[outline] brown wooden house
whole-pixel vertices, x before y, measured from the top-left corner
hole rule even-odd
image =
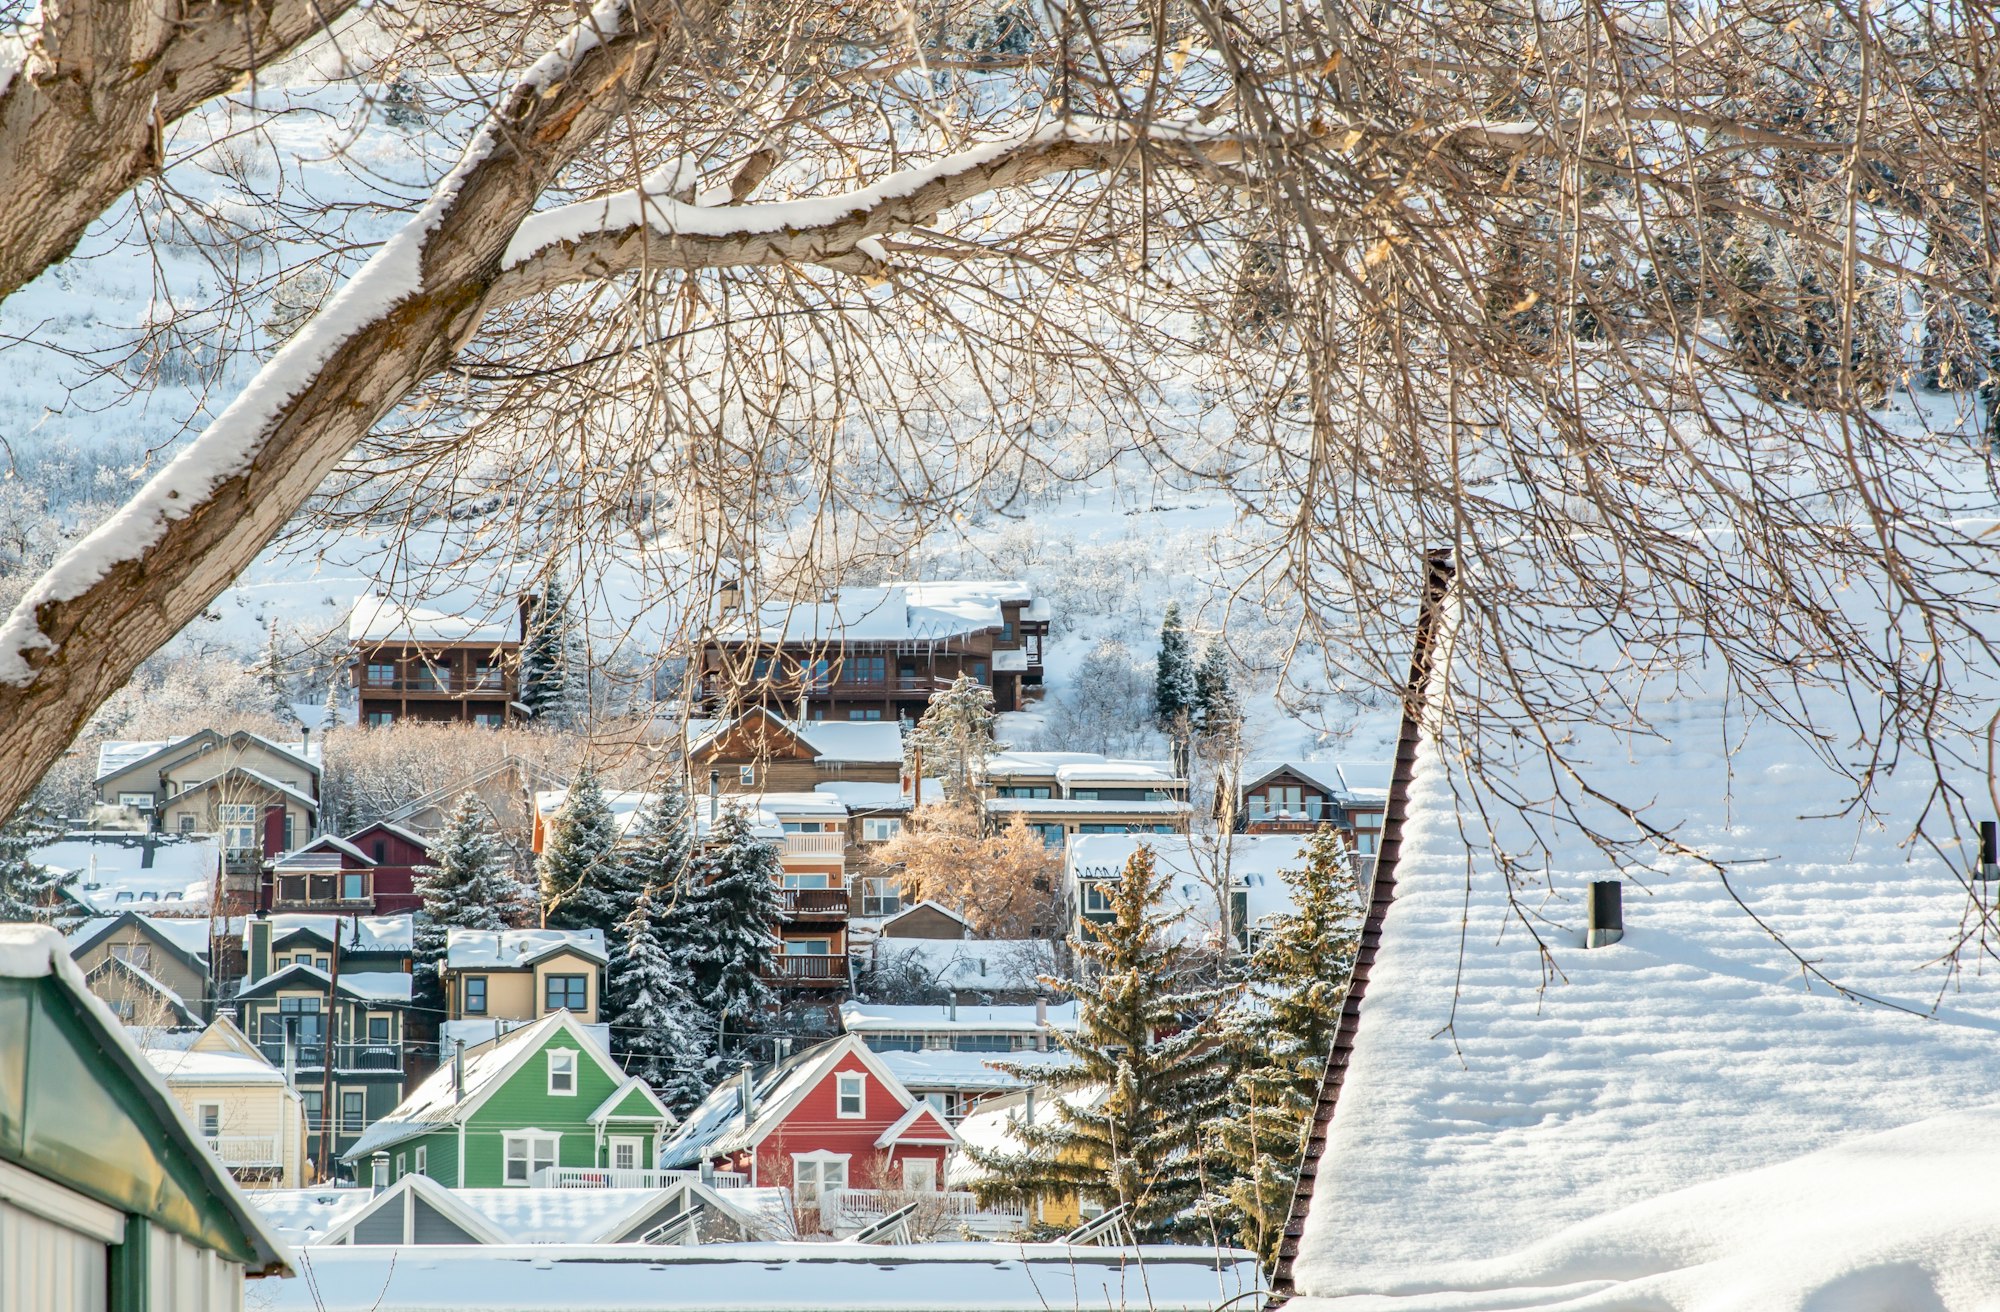
[[[521,621],[484,621],[394,604],[377,596],[363,596],[350,616],[349,635],[354,652],[352,681],[359,694],[361,724],[384,725],[401,720],[468,722],[497,727],[511,722],[516,712],[521,640]]]
[[[1234,822],[1238,833],[1309,833],[1326,824],[1345,831],[1357,855],[1374,856],[1378,849],[1387,797],[1386,788],[1376,787],[1369,769],[1329,762],[1252,762],[1245,765]]]

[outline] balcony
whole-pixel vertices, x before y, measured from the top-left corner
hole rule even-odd
[[[771,958],[764,977],[768,983],[781,987],[806,988],[844,988],[848,981],[847,956],[843,954],[781,954]]]
[[[916,1203],[919,1209],[911,1221],[921,1230],[951,1236],[963,1231],[988,1238],[1008,1236],[1023,1230],[1029,1221],[1025,1211],[980,1208],[972,1192],[885,1191],[841,1188],[824,1190],[819,1204],[823,1228],[837,1237],[853,1234],[907,1204]]]
[[[360,683],[361,694],[378,693],[423,694],[485,694],[500,698],[508,693],[507,679],[500,672],[475,672],[469,675],[458,671],[440,670],[434,673],[420,673],[389,677],[384,676],[366,677]]]
[[[788,889],[780,889],[780,903],[787,915],[795,919],[846,919],[849,914],[849,892],[844,889]]]
[[[789,833],[785,834],[782,852],[784,856],[799,857],[827,857],[840,858],[844,856],[847,843],[846,835],[842,833]]]
[[[204,1137],[204,1141],[212,1154],[226,1167],[231,1169],[274,1168],[284,1166],[277,1136],[235,1135],[212,1135]]]
[[[392,1044],[346,1043],[327,1044],[322,1041],[301,1041],[295,1045],[295,1065],[298,1070],[323,1070],[331,1046],[336,1070],[355,1072],[401,1072],[403,1068],[401,1048]],[[285,1062],[285,1046],[282,1041],[264,1040],[256,1044],[265,1058],[282,1069]]]

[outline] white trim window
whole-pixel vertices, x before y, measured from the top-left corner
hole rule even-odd
[[[864,1119],[866,1114],[865,1104],[866,1076],[860,1072],[843,1072],[836,1076],[836,1115],[841,1119]]]
[[[560,1135],[534,1130],[505,1133],[503,1155],[503,1184],[510,1187],[522,1187],[531,1185],[539,1171],[557,1166]]]
[[[210,1102],[197,1103],[197,1121],[203,1138],[214,1140],[220,1136],[222,1108],[220,1103]]]
[[[621,1136],[615,1135],[608,1138],[608,1164],[611,1170],[632,1171],[646,1169],[644,1147],[645,1139],[641,1136]]]
[[[901,834],[902,820],[896,817],[863,817],[861,824],[863,842],[870,843],[888,842]]]
[[[795,1205],[802,1209],[818,1208],[824,1191],[847,1188],[849,1155],[821,1151],[793,1155],[793,1181]]]
[[[552,1049],[547,1052],[547,1092],[552,1096],[574,1096],[578,1093],[577,1050]]]
[[[416,1173],[420,1175],[427,1175],[427,1145],[419,1144],[414,1151],[414,1168]]]

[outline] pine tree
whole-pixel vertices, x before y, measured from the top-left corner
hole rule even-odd
[[[551,821],[548,839],[536,865],[546,926],[553,928],[598,929],[610,936],[629,914],[636,895],[628,882],[628,869],[617,851],[618,837],[616,822],[594,772],[586,766],[572,786],[563,805]]]
[[[1195,672],[1195,719],[1204,737],[1219,738],[1232,736],[1240,725],[1242,716],[1240,704],[1231,683],[1228,654],[1220,640],[1212,635],[1205,643],[1201,660]]]
[[[277,621],[272,618],[267,627],[267,641],[265,649],[256,667],[256,677],[263,688],[272,712],[283,720],[293,719],[285,661],[280,645]]]
[[[73,873],[65,874],[30,860],[30,852],[38,842],[47,839],[29,821],[25,812],[0,825],[0,922],[49,922],[63,910],[62,889],[76,878]]]
[[[415,890],[423,899],[423,914],[417,917],[413,946],[414,968],[413,995],[418,1006],[440,1008],[445,1004],[439,974],[449,929],[503,930],[533,895],[508,869],[500,855],[484,807],[470,792],[456,806],[447,827],[428,852],[433,865],[419,868]]]
[[[1080,1003],[1076,1033],[1057,1036],[1075,1061],[1054,1069],[991,1063],[1017,1077],[1064,1093],[1037,1123],[1016,1126],[1019,1149],[966,1149],[986,1175],[975,1187],[982,1198],[1026,1202],[1077,1195],[1109,1207],[1122,1202],[1141,1241],[1202,1238],[1202,1137],[1205,1125],[1226,1109],[1228,1088],[1227,1056],[1210,1024],[1223,992],[1209,987],[1178,991],[1197,966],[1171,926],[1176,917],[1162,909],[1167,877],[1157,870],[1150,847],[1138,848],[1111,891],[1112,919],[1072,944],[1085,977],[1058,985]]]
[[[706,1095],[714,1022],[694,998],[689,960],[693,937],[691,888],[693,833],[686,797],[678,788],[668,788],[647,807],[622,858],[628,873],[624,884],[638,891],[631,910],[613,938],[609,1008],[613,1051],[629,1073],[645,1080],[677,1113],[686,1111]]]
[[[995,714],[991,689],[967,675],[960,675],[947,690],[934,694],[922,718],[905,739],[905,753],[914,769],[920,755],[924,773],[942,776],[947,800],[963,803],[975,797],[988,760],[999,748],[994,736]]]
[[[743,1048],[739,1037],[752,1030],[773,999],[764,976],[778,942],[777,928],[784,918],[778,883],[781,871],[777,847],[755,836],[745,811],[733,806],[722,813],[708,848],[697,858],[689,889],[687,928],[691,940],[687,960],[694,978],[694,996],[705,1012],[717,1019],[718,1027],[736,1033],[739,1042],[718,1044],[719,1055],[729,1056]]]
[[[1196,710],[1197,700],[1196,676],[1187,636],[1182,626],[1178,602],[1170,602],[1165,613],[1160,633],[1160,647],[1156,670],[1154,703],[1156,719],[1162,730],[1172,735],[1184,734]]]
[[[1307,845],[1303,868],[1280,872],[1292,893],[1293,911],[1277,919],[1258,940],[1249,960],[1250,987],[1227,1028],[1241,1062],[1230,1091],[1229,1112],[1212,1127],[1210,1161],[1222,1183],[1210,1192],[1210,1206],[1243,1246],[1272,1261],[1289,1212],[1306,1135],[1333,1040],[1356,950],[1364,907],[1345,838],[1330,827],[1321,827]]]
[[[518,700],[533,722],[560,728],[576,726],[587,715],[588,699],[587,676],[574,622],[559,575],[552,572],[544,582],[542,593],[532,604],[528,630],[522,649]]]

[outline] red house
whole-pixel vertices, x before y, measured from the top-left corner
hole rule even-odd
[[[831,1189],[929,1193],[940,1189],[946,1156],[957,1144],[957,1137],[934,1106],[913,1096],[857,1036],[849,1035],[819,1045],[758,1073],[749,1070],[719,1086],[692,1112],[663,1150],[662,1165],[673,1170],[709,1165],[748,1176],[751,1185],[790,1187],[803,1229],[815,1228],[824,1195]]]
[[[419,835],[389,823],[376,823],[344,838],[326,835],[268,862],[262,911],[392,915],[420,910],[423,898],[414,889],[417,867],[430,865],[425,842]]]
[[[431,866],[427,841],[419,835],[392,823],[379,822],[347,835],[346,842],[363,852],[372,864],[372,882],[378,914],[394,914],[422,909],[422,899],[414,889],[418,868]]]

